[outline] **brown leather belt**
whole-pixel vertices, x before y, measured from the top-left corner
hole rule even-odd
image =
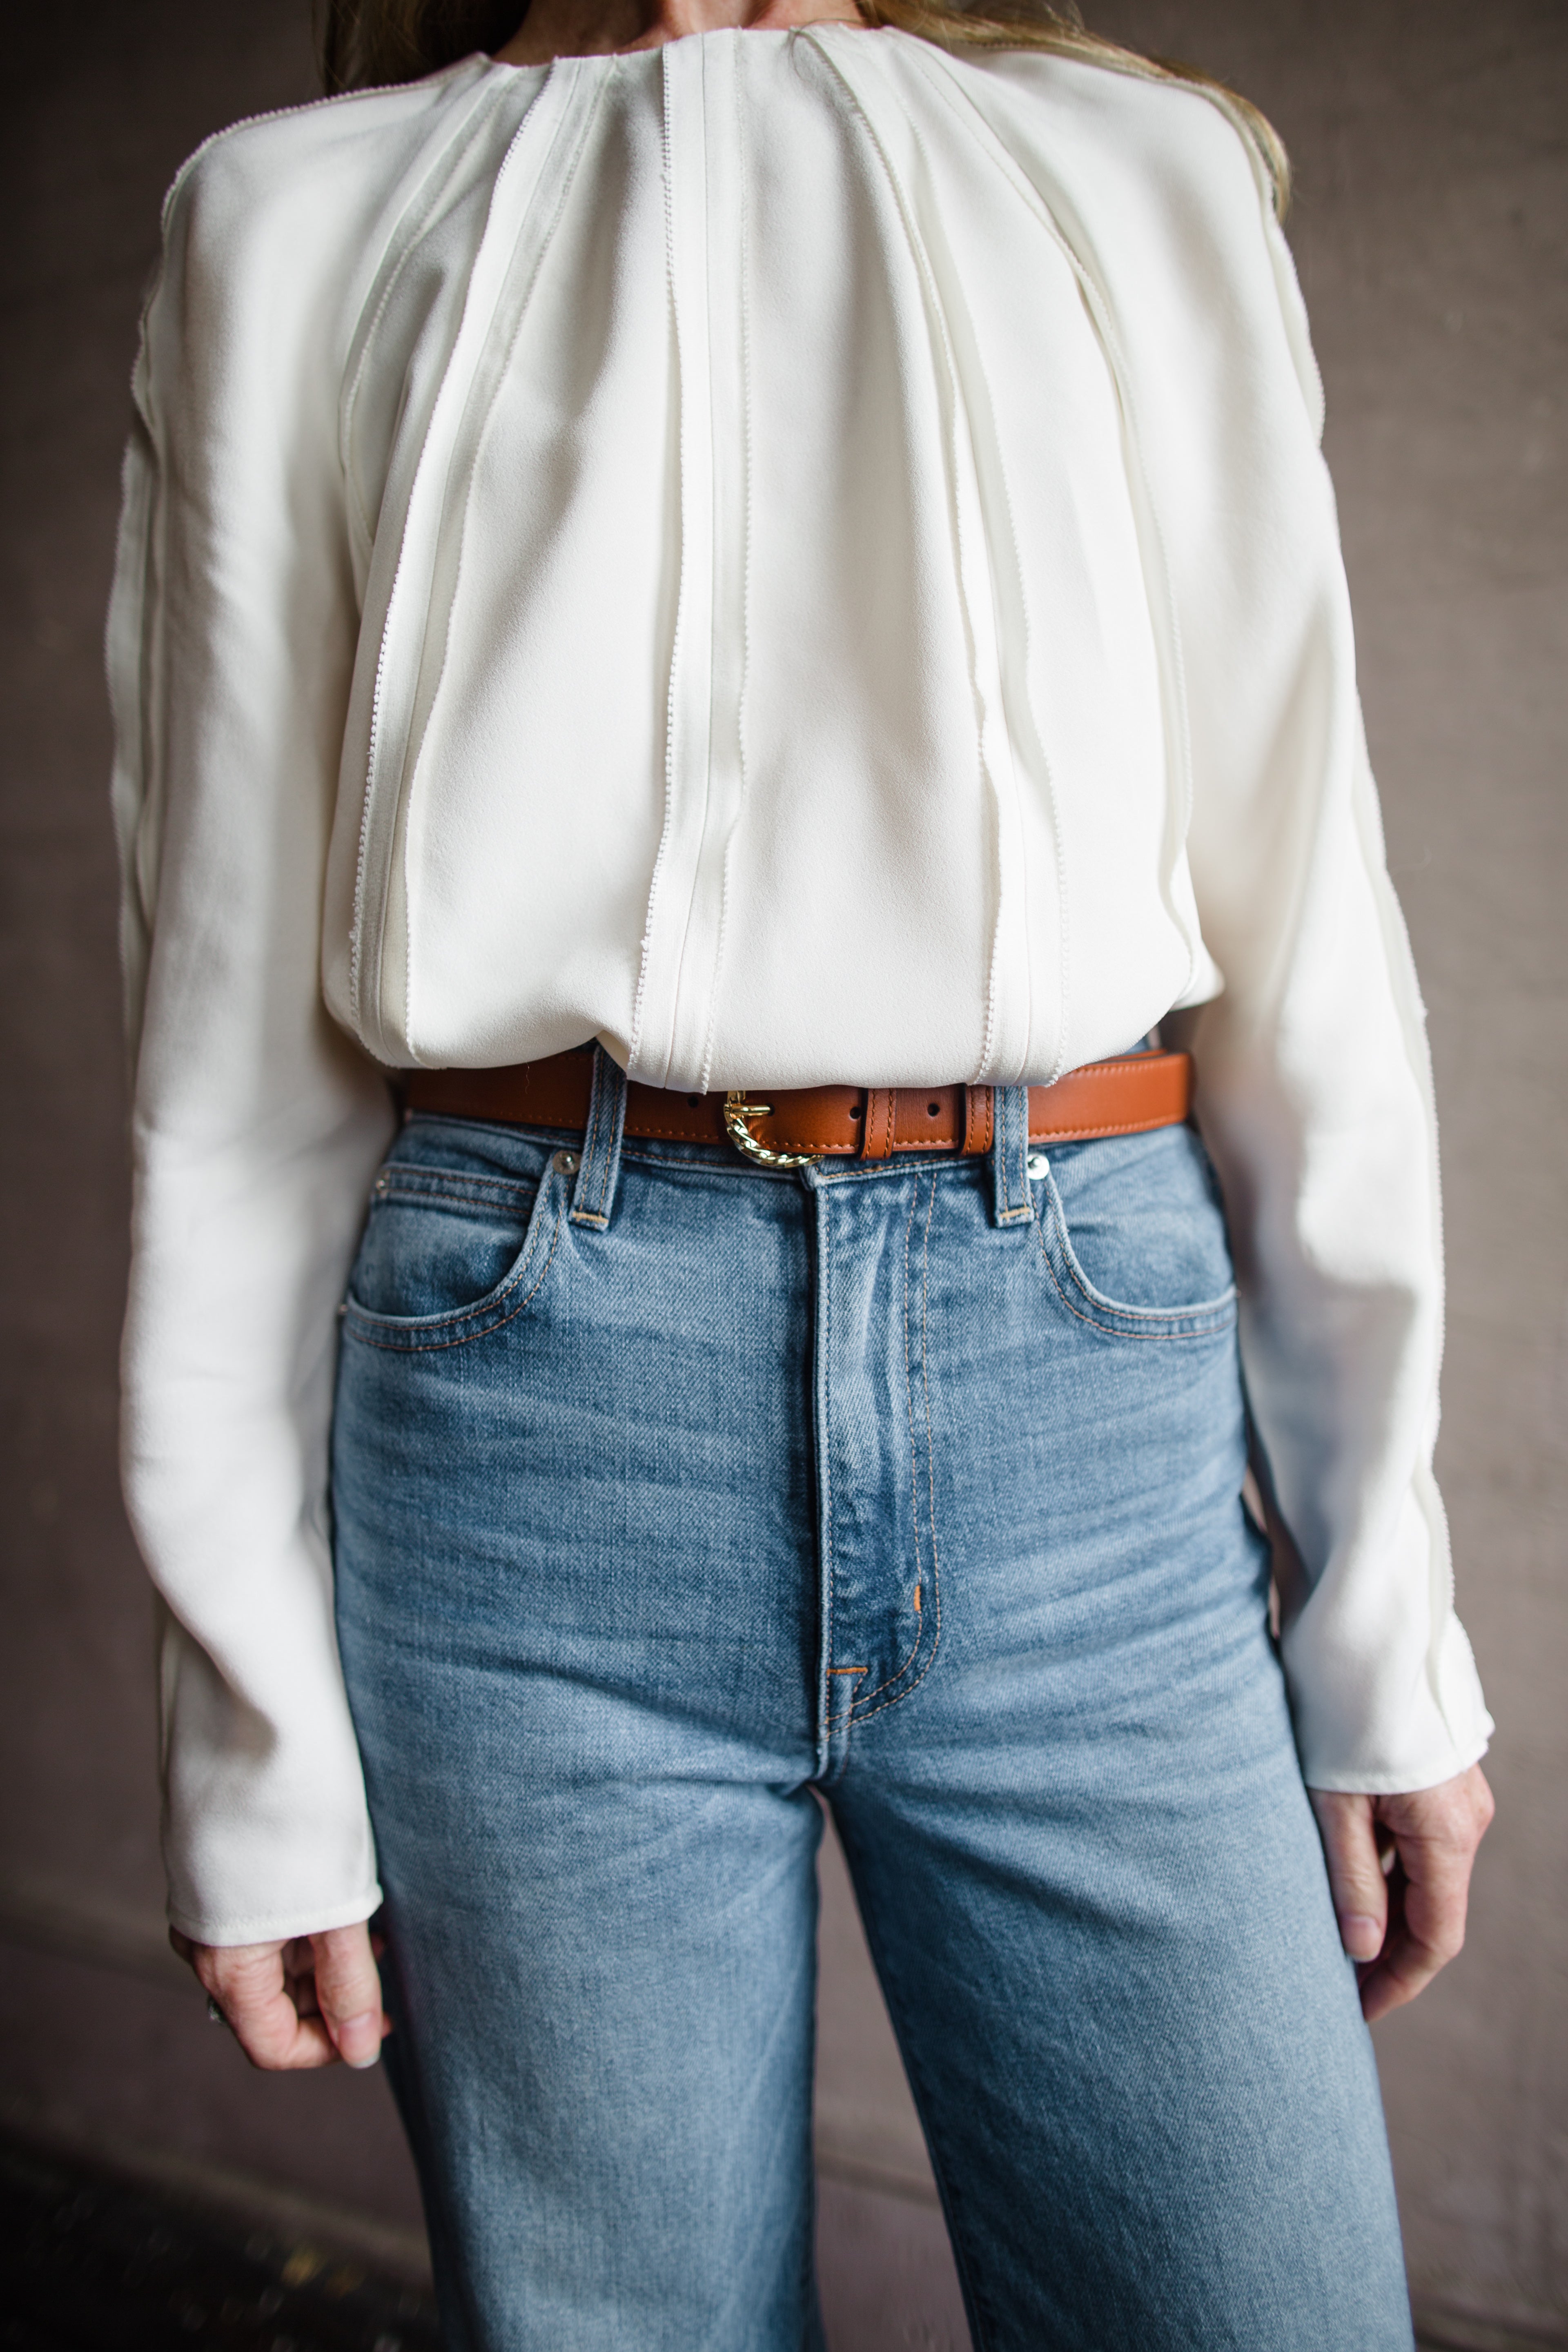
[[[668,1091],[632,1081],[627,1088],[625,1132],[637,1138],[733,1145],[763,1164],[785,1165],[826,1156],[879,1160],[907,1151],[952,1151],[974,1156],[989,1150],[993,1138],[994,1090],[988,1087],[874,1089],[833,1086],[700,1094]],[[1032,1143],[1069,1142],[1151,1130],[1186,1120],[1192,1103],[1192,1063],[1185,1053],[1160,1052],[1121,1056],[1081,1066],[1050,1086],[1029,1087],[1029,1139]],[[492,1069],[411,1070],[402,1082],[407,1111],[579,1132],[587,1125],[594,1049],[587,1045],[531,1064]]]

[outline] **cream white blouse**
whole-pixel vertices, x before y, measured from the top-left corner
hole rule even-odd
[[[1436,1138],[1422,1014],[1367,770],[1316,372],[1291,265],[1251,148],[1221,103],[1195,90],[1037,53],[956,58],[900,33],[835,26],[695,36],[654,51],[518,70],[476,58],[426,81],[247,123],[206,145],[175,183],[145,327],[110,642],[135,1090],[135,1255],[125,1346],[125,1479],[134,1526],[166,1604],[163,1672],[172,1916],[193,1937],[236,1943],[355,1920],[377,1903],[374,1851],[332,1636],[326,1465],[337,1304],[392,1117],[379,1066],[512,1063],[597,1037],[635,1076],[664,1087],[1046,1081],[1183,1009],[1238,1259],[1249,1402],[1301,1570],[1283,1643],[1303,1760],[1317,1785],[1379,1790],[1432,1784],[1476,1759],[1490,1729],[1452,1598],[1443,1514],[1430,1473],[1442,1310]]]

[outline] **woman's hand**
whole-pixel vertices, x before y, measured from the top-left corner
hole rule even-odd
[[[383,2039],[393,2029],[383,2011],[377,1958],[385,1946],[378,1936],[374,1941],[365,1922],[300,1938],[239,1947],[212,1947],[195,1943],[172,1927],[170,1944],[193,1969],[254,2066],[266,2071],[310,2070],[342,2061],[360,2070],[375,2064]]]
[[[1331,1892],[1345,1951],[1357,1962],[1363,2011],[1369,2021],[1414,1999],[1463,1946],[1469,1880],[1476,1850],[1494,1815],[1494,1800],[1479,1764],[1454,1779],[1425,1790],[1391,1796],[1310,1790],[1327,1860]]]

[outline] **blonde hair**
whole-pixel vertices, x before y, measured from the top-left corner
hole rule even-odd
[[[942,0],[855,0],[867,26],[896,28],[950,49],[1035,50],[1062,55],[1144,79],[1187,84],[1210,93],[1247,137],[1261,164],[1281,218],[1289,200],[1289,166],[1282,141],[1258,109],[1197,68],[1142,56],[1085,29],[1076,5],[1052,6],[1045,0],[976,0],[975,5],[945,5]],[[477,51],[494,52],[518,29],[517,0],[324,0],[320,38],[323,79],[329,91],[413,80]]]

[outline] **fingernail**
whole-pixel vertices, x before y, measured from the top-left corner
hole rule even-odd
[[[1372,1960],[1377,1957],[1383,1943],[1383,1928],[1376,1920],[1365,1915],[1347,1915],[1341,1919],[1342,1937],[1346,1952],[1356,1960]]]
[[[335,2036],[340,2055],[353,2069],[364,2070],[374,2067],[379,2060],[382,2035],[380,2012],[372,2011],[338,2023]]]

